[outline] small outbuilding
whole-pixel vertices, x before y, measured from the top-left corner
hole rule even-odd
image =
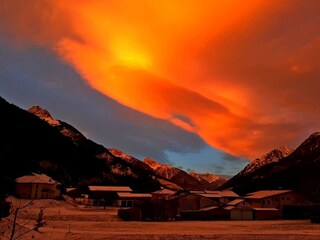
[[[128,186],[88,186],[88,191],[89,189],[88,195],[84,195],[84,199],[87,199],[86,204],[86,205],[103,206],[112,206],[117,205],[117,201],[119,197],[118,193],[131,193],[132,189]]]
[[[224,208],[225,210],[229,211],[230,219],[231,220],[253,220],[253,210],[251,208],[243,207],[228,206]]]

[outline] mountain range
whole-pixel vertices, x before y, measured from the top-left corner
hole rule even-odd
[[[251,163],[240,172],[220,187],[222,189],[231,189],[240,194],[244,194],[250,192],[263,189],[292,189],[306,195],[311,201],[320,201],[320,133],[314,133],[308,138],[295,150],[287,147],[281,147],[273,150],[267,154]]]
[[[114,149],[109,149],[88,139],[79,131],[74,127],[63,121],[54,119],[48,111],[38,106],[31,107],[28,111],[21,109],[0,97],[0,124],[2,133],[0,139],[0,157],[1,161],[0,174],[0,180],[1,186],[7,186],[0,191],[9,193],[12,189],[12,182],[16,177],[33,172],[43,172],[51,176],[66,186],[93,185],[100,185],[104,184],[113,185],[128,185],[135,190],[145,192],[157,190],[161,187],[177,190],[187,189],[188,190],[202,190],[206,188],[201,182],[187,173],[179,169],[173,167],[167,168],[170,173],[170,178],[163,172],[158,172],[145,162],[135,158],[126,154],[120,150]],[[180,181],[179,176],[182,174],[186,180]]]
[[[222,177],[207,173],[186,172],[170,165],[162,164],[150,158],[146,158],[142,161],[117,149],[109,149],[88,139],[74,127],[62,121],[54,119],[48,111],[38,106],[33,107],[26,111],[0,98],[0,125],[1,129],[0,144],[0,186],[0,197],[5,193],[10,193],[13,188],[12,184],[14,179],[22,175],[34,172],[42,172],[51,176],[66,186],[97,185],[128,185],[136,191],[147,192],[157,190],[162,187],[174,190],[196,190],[231,189],[241,195],[253,191],[264,189],[292,189],[304,194],[311,199],[320,202],[320,133],[314,133],[308,138],[295,150],[284,146],[275,149],[248,164],[243,170],[229,180]]]

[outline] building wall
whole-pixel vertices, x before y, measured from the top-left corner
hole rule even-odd
[[[243,209],[239,208],[235,208],[231,210],[230,211],[230,216],[231,220],[251,220],[253,219],[253,215],[252,210]]]
[[[32,199],[50,198],[49,199],[60,197],[60,190],[56,187],[59,185],[55,184],[45,184],[39,183],[41,184],[35,183],[16,183],[16,195],[21,198]]]
[[[194,195],[186,195],[188,196],[184,196],[177,199],[178,213],[182,210],[196,210],[200,209],[200,196]]]
[[[16,195],[20,198],[30,199],[32,195],[32,184],[18,183],[16,185]]]
[[[278,219],[282,217],[282,215],[280,211],[279,210],[277,211],[266,210],[266,211],[261,210],[255,211],[257,210],[253,210],[253,218],[256,220],[267,220]]]
[[[217,202],[207,198],[201,197],[200,200],[200,209],[212,206],[217,206],[220,204]]]
[[[301,195],[295,192],[288,192],[290,193],[286,193],[279,195],[275,196],[261,199],[248,199],[246,200],[252,208],[276,208],[281,210],[281,212],[284,205],[302,205],[306,203],[306,198]]]

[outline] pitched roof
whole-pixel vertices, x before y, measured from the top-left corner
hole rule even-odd
[[[209,207],[204,208],[193,210],[181,210],[181,212],[189,213],[196,212],[204,212],[217,209],[220,207],[216,206],[211,206]]]
[[[221,191],[221,193],[220,193],[222,197],[239,197],[239,195],[232,191],[228,190],[229,191]]]
[[[260,199],[268,197],[270,197],[283,194],[286,193],[294,191],[292,190],[261,190],[263,191],[259,191],[247,194],[248,195],[243,198],[250,199]]]
[[[151,193],[154,194],[168,195],[172,195],[176,193],[176,191],[174,191],[167,189],[161,189],[159,190]]]
[[[58,183],[58,182],[54,180],[50,177],[45,174],[40,174],[32,173],[32,175],[27,175],[17,178],[16,181],[18,183],[39,183],[50,184],[54,184]]]
[[[226,206],[228,207],[224,207],[224,209],[229,210],[231,210],[237,207],[233,206]]]
[[[203,194],[207,192],[205,191],[190,191],[190,193],[197,194]]]
[[[234,200],[233,200],[227,203],[227,205],[234,206],[238,204],[243,202],[245,200],[243,199],[236,199]]]
[[[219,208],[219,206],[210,206],[208,207],[206,207],[199,210],[203,211],[207,211]]]
[[[210,198],[221,198],[221,195],[214,193],[206,193],[202,194],[197,194],[203,197]]]
[[[76,188],[70,187],[72,188],[66,188],[66,192],[70,192],[78,189]]]
[[[275,208],[253,208],[254,210],[259,211],[279,211],[279,209]]]
[[[132,192],[132,189],[130,187],[126,186],[88,186],[89,190],[92,191],[97,191],[114,192]]]
[[[200,195],[204,197],[213,198],[232,197],[239,197],[239,195],[238,195],[232,191],[207,191],[209,190],[205,191],[205,193],[201,193],[197,195]]]
[[[122,192],[118,192],[117,195],[121,198],[151,198],[152,196],[151,194],[139,193],[132,193]]]

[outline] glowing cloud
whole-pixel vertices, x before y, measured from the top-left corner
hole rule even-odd
[[[319,112],[313,113],[308,109],[306,100],[294,101],[299,94],[300,80],[308,74],[314,74],[316,63],[307,60],[315,49],[319,52],[319,40],[315,35],[320,26],[314,22],[318,15],[312,11],[318,3],[312,1],[301,8],[301,1],[240,1],[236,0],[220,1],[131,1],[45,1],[41,8],[34,2],[23,11],[27,19],[18,19],[8,27],[14,29],[14,33],[25,41],[28,36],[33,35],[31,42],[51,47],[65,61],[72,65],[92,87],[122,104],[149,115],[166,120],[188,131],[196,133],[213,146],[234,155],[254,158],[276,146],[284,144],[294,145],[312,130],[308,124],[312,123],[315,129],[320,126],[316,121],[320,116]],[[21,11],[21,6],[6,0],[0,12],[5,20],[12,19],[6,12]],[[298,9],[309,13],[316,18],[298,25],[295,32],[288,27],[301,17]],[[305,89],[313,100],[320,101],[310,84]],[[35,24],[41,32],[36,34],[31,30]],[[303,118],[300,113],[301,109],[307,112]],[[315,83],[314,77],[309,76],[310,82]],[[279,24],[282,20],[283,27],[279,30]],[[289,16],[284,21],[281,16]],[[275,87],[282,86],[282,91]],[[315,114],[316,118],[310,120]]]

